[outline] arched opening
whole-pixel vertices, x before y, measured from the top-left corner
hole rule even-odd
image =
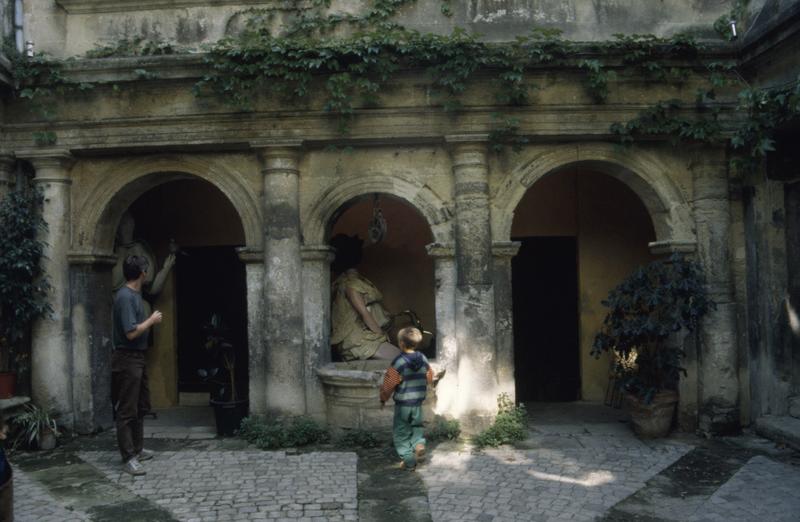
[[[395,314],[408,310],[414,311],[426,331],[436,332],[434,261],[427,253],[425,246],[433,241],[433,234],[424,216],[408,202],[395,196],[381,193],[363,195],[349,200],[334,213],[328,224],[327,241],[340,234],[351,236],[355,235],[364,240],[362,258],[357,270],[377,287],[383,296],[383,306],[389,313]],[[384,237],[379,242],[370,242],[369,225],[375,213],[375,208],[379,208],[387,225]],[[432,359],[435,355],[435,342],[432,336],[426,335],[422,352]],[[395,327],[408,322],[408,316],[398,317]],[[340,274],[334,272],[330,275],[333,283]],[[396,344],[396,339],[390,339],[392,344]]]
[[[174,268],[167,273],[163,288],[152,300],[151,306],[164,312],[164,321],[153,332],[148,357],[148,368],[152,405],[157,409],[178,406],[208,405],[210,385],[198,375],[198,369],[219,366],[219,361],[210,360],[205,347],[205,326],[214,314],[219,315],[227,327],[236,355],[235,372],[239,396],[246,396],[248,359],[245,267],[239,259],[237,249],[245,244],[245,234],[239,214],[226,196],[210,182],[181,174],[163,173],[158,178],[169,181],[147,186],[132,195],[127,191],[121,197],[131,202],[126,210],[135,224],[132,239],[147,245],[155,258],[156,270],[161,270],[169,254],[178,246]],[[125,250],[120,226],[117,230],[115,249],[118,253]],[[118,216],[126,209],[120,208]]]
[[[573,166],[547,175],[531,186],[516,207],[511,232],[512,239],[522,243],[519,252],[512,262],[512,279],[516,394],[520,401],[544,401],[549,402],[578,400],[603,401],[606,395],[609,379],[610,360],[606,357],[596,360],[590,354],[591,345],[605,315],[605,309],[601,303],[611,289],[635,267],[653,259],[647,245],[656,238],[652,219],[642,201],[632,189],[620,180],[591,167]]]

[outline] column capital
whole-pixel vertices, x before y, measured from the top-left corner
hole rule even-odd
[[[281,141],[267,141],[251,142],[251,148],[255,151],[259,161],[262,173],[265,175],[274,174],[299,174],[298,165],[300,154],[302,150],[302,140],[285,140]]]
[[[511,241],[507,242],[492,242],[492,253],[494,257],[499,258],[512,258],[517,255],[522,242],[516,241]]]
[[[325,244],[318,244],[316,245],[306,245],[301,247],[301,259],[304,261],[322,261],[330,264],[333,260],[335,255],[335,249]]]
[[[436,242],[425,245],[425,247],[429,256],[433,258],[443,258],[441,259],[454,258],[455,256],[455,248],[453,245],[437,243]]]
[[[445,136],[445,141],[448,145],[452,160],[454,169],[458,170],[467,167],[485,167],[486,163],[486,157],[488,153],[488,134],[462,134],[458,135],[449,135]]]
[[[14,155],[18,158],[26,160],[32,163],[34,168],[45,167],[55,167],[67,169],[71,167],[75,160],[72,154],[66,149],[51,149],[44,148],[40,149],[31,149],[16,151]]]
[[[668,239],[670,240],[656,241],[648,243],[648,247],[653,255],[657,255],[677,253],[692,254],[696,252],[697,248],[697,242],[693,240]]]
[[[263,251],[255,250],[248,249],[246,246],[241,248],[237,249],[237,254],[239,258],[243,263],[248,264],[262,263],[264,259]]]
[[[96,265],[112,267],[117,263],[117,256],[112,253],[75,252],[71,252],[66,256],[70,265]]]
[[[275,161],[292,162],[296,163],[299,156],[303,148],[303,140],[299,139],[294,140],[288,139],[286,140],[260,140],[250,142],[251,149],[255,151],[262,163],[262,167],[266,167],[267,164]]]

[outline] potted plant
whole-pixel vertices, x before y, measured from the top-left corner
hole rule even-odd
[[[615,372],[618,386],[623,389],[635,432],[641,437],[658,437],[666,435],[670,428],[678,399],[677,388],[681,373],[686,374],[680,363],[684,353],[678,344],[668,342],[669,337],[682,331],[694,332],[700,320],[715,305],[707,296],[704,276],[700,266],[675,253],[670,259],[654,261],[635,271],[610,292],[603,304],[609,309],[600,332],[595,336],[591,354],[599,358],[602,353],[612,351],[615,356]]]
[[[56,438],[60,436],[55,419],[49,415],[46,411],[32,404],[26,404],[24,412],[14,417],[13,422],[20,430],[17,441],[22,441],[27,447],[36,449],[47,450],[55,448],[56,444]]]
[[[206,337],[205,348],[209,355],[209,360],[217,364],[216,368],[198,369],[198,375],[213,385],[210,403],[214,409],[216,426],[218,435],[232,435],[238,430],[242,420],[248,415],[248,401],[240,398],[237,390],[235,373],[236,365],[236,357],[234,346],[227,340],[228,330],[219,314],[213,314],[210,321],[204,327]],[[220,373],[220,365],[227,371],[227,380],[219,380],[215,379]]]
[[[27,342],[30,326],[35,319],[48,315],[52,310],[46,298],[49,285],[40,265],[44,245],[37,237],[37,233],[46,226],[39,211],[43,200],[41,192],[30,189],[11,191],[0,202],[0,399],[14,396],[17,374],[27,369],[28,349]]]

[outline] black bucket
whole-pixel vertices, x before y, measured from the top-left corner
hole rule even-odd
[[[232,436],[239,428],[242,421],[248,414],[248,400],[230,401],[216,401],[212,399],[210,403],[214,408],[215,419],[218,436]]]

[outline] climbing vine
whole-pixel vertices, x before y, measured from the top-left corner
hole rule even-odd
[[[295,104],[308,103],[311,93],[323,92],[323,109],[332,115],[341,133],[347,133],[358,108],[378,106],[381,96],[404,69],[420,69],[427,78],[430,97],[444,111],[454,112],[462,108],[462,97],[473,82],[490,77],[491,95],[500,110],[492,115],[489,132],[493,149],[518,148],[529,140],[521,134],[520,119],[504,114],[502,108],[532,104],[531,92],[536,89],[531,72],[540,67],[559,67],[580,71],[587,95],[597,103],[604,103],[619,72],[633,73],[646,80],[679,84],[705,66],[708,86],[697,91],[697,103],[692,107],[675,100],[660,100],[630,121],[614,123],[609,130],[623,142],[667,136],[674,141],[687,140],[706,142],[722,141],[724,134],[719,120],[720,108],[716,100],[718,89],[734,81],[734,63],[705,63],[700,56],[704,48],[689,34],[678,34],[668,39],[645,34],[615,35],[611,41],[581,44],[564,40],[559,30],[538,28],[508,43],[487,43],[460,28],[445,36],[409,30],[393,21],[394,15],[417,0],[371,0],[359,13],[330,13],[331,0],[312,0],[309,5],[277,21],[275,8],[250,8],[239,13],[244,21],[239,33],[221,40],[205,49],[206,74],[194,86],[195,94],[210,93],[239,109],[252,110],[264,96],[284,98]],[[796,116],[796,87],[773,91],[755,91],[745,87],[739,99],[739,108],[751,116],[734,131],[730,146],[761,158],[773,145],[771,134],[777,125]],[[60,62],[39,55],[15,60],[17,94],[50,120],[55,100],[67,91],[92,89],[93,83],[71,83],[63,75]],[[190,52],[156,37],[127,39],[91,50],[86,57],[153,56]],[[744,20],[749,0],[736,0],[731,13],[721,17],[715,25],[721,32],[731,19]],[[49,131],[35,135],[37,144],[54,143],[55,135]],[[157,77],[145,69],[135,69],[135,78],[149,80]],[[443,16],[453,14],[449,0],[440,2]]]

